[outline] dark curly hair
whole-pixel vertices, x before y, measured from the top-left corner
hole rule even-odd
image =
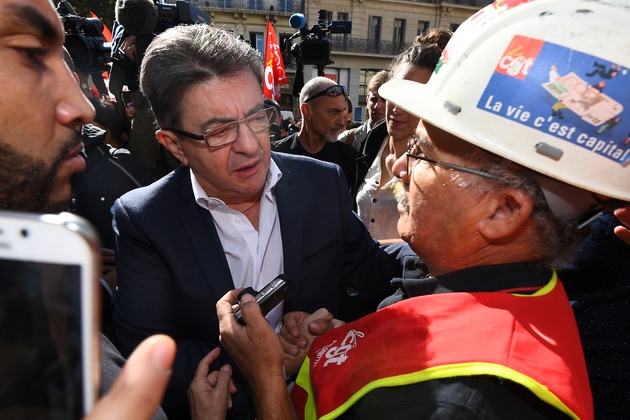
[[[390,66],[390,72],[393,74],[399,65],[405,63],[410,63],[418,67],[426,69],[430,71],[434,70],[441,56],[443,50],[452,36],[452,31],[442,28],[434,28],[417,37],[411,45],[397,56],[392,62]]]

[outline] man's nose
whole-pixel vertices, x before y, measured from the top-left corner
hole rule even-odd
[[[259,141],[257,136],[245,121],[241,121],[237,128],[237,137],[236,141],[232,144],[233,149],[237,152],[247,153],[253,150],[259,150]],[[268,134],[268,130],[265,130],[264,133]]]
[[[392,169],[393,174],[397,177],[402,179],[405,183],[409,183],[410,176],[407,172],[407,160],[408,158],[405,152],[394,162]]]

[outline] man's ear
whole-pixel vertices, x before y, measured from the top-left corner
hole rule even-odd
[[[485,205],[484,217],[479,222],[479,230],[482,235],[488,239],[492,240],[496,240],[508,237],[525,227],[533,210],[533,202],[531,197],[523,190],[511,187],[505,187],[493,193],[488,197],[482,201]]]
[[[183,165],[188,165],[188,162],[181,147],[181,143],[177,136],[173,133],[167,130],[156,130],[156,136],[160,144],[161,144],[169,150]]]
[[[300,107],[301,113],[304,121],[305,120],[310,121],[311,117],[310,116],[310,112],[311,110],[309,105],[305,103],[303,103]]]

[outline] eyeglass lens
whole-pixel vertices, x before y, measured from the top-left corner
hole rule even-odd
[[[240,130],[240,124],[244,122],[250,129],[254,133],[258,133],[269,128],[272,113],[265,109],[246,118],[230,122],[211,129],[206,132],[204,136],[209,147],[215,147],[233,142],[235,141]]]
[[[333,85],[306,99],[305,102],[308,102],[318,97],[325,96],[329,96],[336,97],[346,93],[345,92],[344,87],[340,85]]]

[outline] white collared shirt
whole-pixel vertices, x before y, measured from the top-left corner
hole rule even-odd
[[[229,207],[221,200],[207,195],[191,171],[191,179],[194,196],[197,204],[211,213],[230,269],[235,288],[251,287],[259,291],[279,274],[283,273],[283,251],[280,226],[274,189],[282,174],[272,159],[261,199],[258,232],[252,225],[245,215]],[[283,301],[266,316],[271,326],[277,329],[281,325],[283,309]]]
[[[384,185],[380,185],[382,172],[381,161],[385,148],[389,146],[389,141],[383,141],[378,153],[367,173],[363,182],[360,186],[356,197],[358,214],[368,229],[371,236],[376,240],[395,239],[399,238],[397,227],[399,216],[397,205],[398,204],[393,192],[393,185],[397,179],[394,177]]]

